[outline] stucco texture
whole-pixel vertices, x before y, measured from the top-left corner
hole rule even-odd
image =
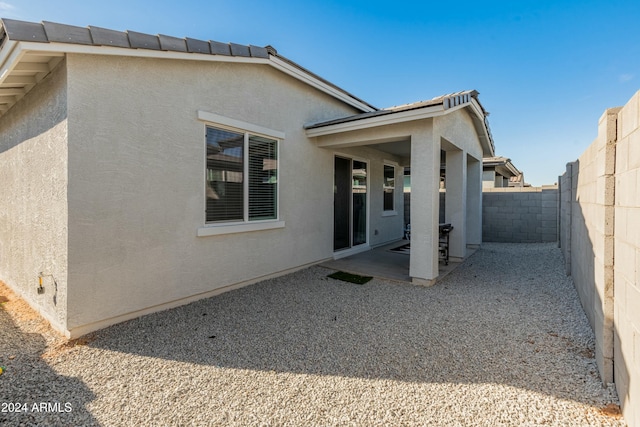
[[[67,181],[67,73],[63,62],[9,111],[0,118],[0,198],[3,204],[0,210],[0,279],[11,287],[33,306],[59,330],[65,330],[67,306],[66,295],[68,262],[67,257]],[[44,294],[38,294],[39,273],[43,273]]]
[[[90,330],[95,322],[116,321],[125,315],[246,281],[327,259],[333,254],[333,152],[315,146],[304,134],[303,124],[354,114],[354,109],[265,65],[69,55],[69,329]],[[281,229],[201,237],[195,235],[205,223],[204,171],[205,167],[204,142],[205,123],[197,118],[197,111],[205,111],[282,132],[287,135],[280,145],[280,219],[287,225]]]

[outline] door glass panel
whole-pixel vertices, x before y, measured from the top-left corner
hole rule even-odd
[[[366,243],[367,239],[366,215],[367,193],[367,163],[354,160],[352,172],[352,193],[353,205],[352,246]]]
[[[335,157],[334,172],[334,250],[344,249],[350,247],[350,240],[351,186],[351,161],[345,158]]]

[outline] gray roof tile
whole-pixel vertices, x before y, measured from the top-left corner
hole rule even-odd
[[[98,27],[90,26],[89,28],[94,44],[99,45],[119,47],[130,48],[129,40],[126,34],[122,32]]]
[[[231,54],[230,48],[229,44],[213,41],[209,41],[212,54],[216,54],[230,56]]]
[[[234,43],[230,43],[231,50],[231,54],[234,56],[239,56],[250,57],[251,55],[250,51],[248,46],[236,44]]]
[[[160,45],[159,39],[157,36],[131,31],[127,31],[128,36],[131,48],[137,48],[157,50],[161,50]]]
[[[187,45],[185,39],[181,38],[178,38],[170,36],[162,35],[158,36],[160,44],[162,50],[168,51],[187,52]]]
[[[200,53],[209,54],[211,53],[210,49],[209,42],[190,38],[186,38],[186,42],[187,46],[189,52],[196,53]]]
[[[5,33],[4,37],[0,27],[0,47],[4,40],[38,42],[45,43],[52,42],[76,44],[84,44],[100,46],[110,46],[122,48],[147,49],[162,51],[191,52],[195,54],[205,54],[261,58],[277,57],[281,61],[299,69],[372,109],[376,108],[339,87],[281,55],[271,46],[262,47],[209,41],[207,49],[206,42],[194,39],[184,39],[161,35],[151,35],[132,31],[124,32],[97,27],[79,27],[48,22],[43,23],[36,23],[0,18]]]
[[[471,91],[466,91],[449,94],[436,97],[430,100],[422,101],[386,108],[371,112],[362,113],[332,120],[313,124],[304,127],[310,129],[337,124],[344,123],[375,117],[381,116],[438,105],[442,105],[445,109],[469,102],[471,98],[478,95],[477,91],[473,90]]]
[[[43,24],[49,42],[75,43],[76,44],[93,45],[93,42],[89,28],[67,25],[44,21]]]
[[[10,40],[23,41],[44,42],[48,42],[47,35],[42,24],[21,21],[9,19],[2,19],[2,23]]]
[[[253,57],[262,58],[267,58],[269,57],[269,53],[267,49],[268,48],[255,46],[254,45],[250,45],[249,47],[251,56]]]

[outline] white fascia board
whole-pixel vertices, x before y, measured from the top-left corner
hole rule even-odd
[[[520,172],[510,160],[505,163],[505,167],[511,172],[513,176],[517,176],[521,173]]]
[[[307,84],[364,112],[376,111],[374,108],[325,83],[311,75],[271,55],[267,58],[246,57],[192,53],[158,50],[115,47],[60,43],[19,42],[23,50],[27,51],[40,52],[44,54],[61,53],[72,53],[87,54],[152,58],[221,62],[267,64]]]
[[[469,105],[473,111],[478,117],[478,118],[484,122],[485,116],[482,108],[474,97],[472,99]]]
[[[22,49],[28,50],[36,55],[39,51],[44,55],[50,55],[53,53],[71,53],[101,55],[167,59],[188,60],[219,62],[249,63],[268,64],[269,60],[265,58],[248,57],[217,55],[183,52],[159,50],[115,47],[109,46],[100,46],[60,43],[19,42],[22,44]]]
[[[435,117],[445,114],[452,110],[445,110],[441,104],[434,106],[379,116],[319,127],[305,130],[306,134],[310,138],[315,137],[329,135],[351,131],[366,129],[373,127],[382,126],[405,122],[418,120]]]
[[[491,137],[490,132],[485,121],[486,117],[485,116],[484,111],[476,99],[472,98],[471,102],[468,105],[473,113],[478,118],[476,119],[480,122],[480,126],[484,134],[483,136],[486,141],[486,143],[489,155],[493,156],[495,153],[495,148]]]
[[[299,69],[289,64],[274,56],[270,56],[270,65],[279,70],[301,81],[346,103],[355,107],[364,112],[372,112],[377,110],[357,100],[346,94]]]

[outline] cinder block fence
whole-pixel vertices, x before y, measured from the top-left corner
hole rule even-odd
[[[640,91],[624,107],[608,109],[599,120],[598,136],[577,161],[568,164],[565,172],[560,178],[560,243],[565,260],[567,273],[571,275],[596,338],[596,359],[603,382],[614,382],[621,401],[624,418],[630,427],[640,427]]]
[[[517,187],[483,188],[482,213],[482,242],[524,243],[558,242],[558,185],[553,185],[538,187]],[[406,225],[410,223],[409,211],[410,203],[410,193],[404,193],[405,214],[404,219]],[[440,223],[445,222],[445,202],[446,192],[440,192]]]
[[[558,238],[558,189],[556,185],[539,187],[485,188],[483,192],[482,228],[483,232],[482,241],[487,242],[525,243],[548,242],[556,242]]]

